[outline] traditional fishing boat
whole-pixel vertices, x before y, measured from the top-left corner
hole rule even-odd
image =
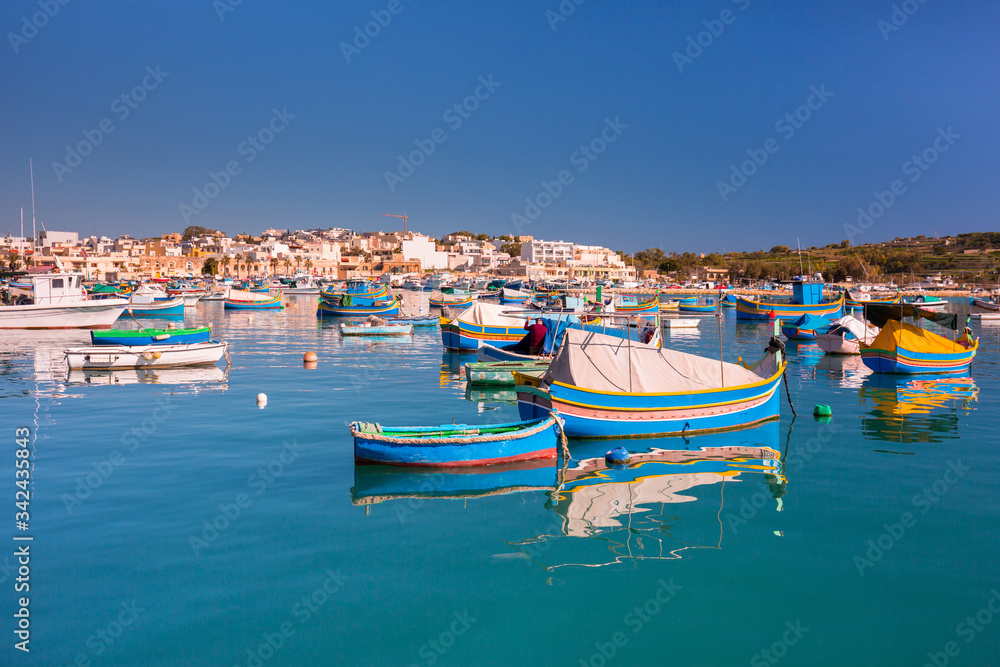
[[[211,334],[211,326],[170,329],[159,329],[155,328],[122,330],[114,329],[90,332],[92,345],[143,346],[150,345],[172,345],[208,342]]]
[[[534,296],[535,293],[512,289],[505,287],[503,287],[500,293],[499,299],[501,304],[525,304],[531,300]]]
[[[500,385],[514,386],[514,372],[528,374],[537,373],[542,374],[548,367],[550,362],[546,360],[536,360],[532,359],[523,361],[512,361],[468,363],[464,365],[467,382],[475,384]]]
[[[608,311],[621,314],[636,315],[652,315],[657,313],[659,309],[659,299],[657,295],[645,300],[640,301],[638,296],[624,294],[613,297],[611,307]]]
[[[378,324],[366,322],[364,323],[354,324],[340,323],[339,327],[342,335],[347,336],[400,336],[411,335],[413,326],[410,324]]]
[[[840,317],[844,300],[842,295],[834,301],[822,302],[823,282],[793,282],[793,296],[791,302],[763,302],[753,300],[737,295],[736,313],[738,319],[764,320],[775,319],[787,320],[794,319],[806,314],[810,314],[831,319]]]
[[[387,284],[373,284],[363,280],[350,280],[345,283],[343,287],[331,287],[323,289],[320,293],[321,298],[329,299],[346,296],[350,296],[360,300],[371,299],[386,299],[390,298],[390,292]]]
[[[273,296],[265,293],[248,292],[239,290],[231,289],[228,296],[224,301],[224,308],[228,310],[252,310],[283,309],[282,295],[280,291]]]
[[[739,428],[778,418],[778,387],[786,366],[782,358],[783,343],[773,338],[762,359],[752,366],[739,365],[657,347],[640,345],[602,334],[568,329],[553,361],[545,375],[538,379],[517,375],[518,408],[522,419],[536,418],[553,410],[565,420],[564,431],[570,437],[626,437],[664,435]]]
[[[398,296],[367,297],[346,294],[332,297],[320,296],[317,312],[317,317],[354,317],[375,315],[385,317],[399,315],[400,303]]]
[[[475,301],[475,297],[470,294],[462,298],[452,299],[447,299],[443,298],[439,299],[432,297],[429,298],[429,303],[430,307],[461,307],[470,305]]]
[[[0,305],[0,329],[61,329],[68,328],[91,329],[108,329],[122,313],[128,301],[124,299],[110,298],[87,300],[79,274],[56,273],[31,276],[28,280],[31,286],[30,297],[15,297],[11,294],[6,299],[6,305]]]
[[[682,303],[679,306],[678,311],[684,313],[699,313],[706,314],[715,312],[717,306],[711,305],[686,305]]]
[[[659,305],[659,312],[668,312],[679,311],[679,302],[675,300],[670,301],[662,302]]]
[[[74,348],[65,351],[66,360],[70,369],[118,369],[141,368],[164,368],[215,364],[227,353],[229,343],[216,341],[209,342],[174,345],[125,346],[102,346]]]
[[[817,334],[816,339],[819,346],[826,354],[835,355],[860,355],[861,345],[871,345],[879,331],[878,327],[873,327],[850,315],[830,321],[830,327],[825,333]]]
[[[907,374],[926,373],[958,373],[968,371],[978,349],[978,339],[968,348],[957,342],[911,324],[889,319],[869,347],[862,347],[861,354],[863,363],[874,372]]]
[[[721,305],[724,307],[736,307],[738,300],[737,296],[733,294],[725,294],[720,300]]]
[[[441,325],[443,346],[447,349],[476,351],[485,341],[495,341],[516,342],[525,335],[525,320],[519,317],[514,317],[502,314],[506,309],[500,305],[477,302],[450,321],[442,318]]]
[[[816,339],[817,335],[826,331],[830,325],[830,320],[824,317],[809,314],[805,314],[793,320],[782,323],[781,330],[787,339],[792,340],[812,340]]]
[[[378,424],[354,422],[348,426],[355,442],[355,462],[418,467],[454,467],[476,465],[495,465],[535,459],[556,459],[560,425],[555,417],[549,414],[546,418],[491,425],[450,424],[426,427],[384,427]]]
[[[185,299],[181,296],[171,297],[158,286],[146,284],[141,286],[129,295],[129,303],[125,311],[136,317],[184,316]]]

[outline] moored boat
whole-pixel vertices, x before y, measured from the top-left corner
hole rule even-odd
[[[826,331],[830,325],[830,321],[826,318],[807,314],[793,320],[782,323],[781,330],[787,339],[792,340],[812,340],[816,339],[817,335]]]
[[[565,420],[564,431],[569,437],[633,437],[732,429],[778,418],[778,387],[786,367],[781,357],[782,343],[773,338],[762,360],[750,367],[657,347],[623,343],[622,339],[568,328],[559,350],[545,375],[538,379],[517,375],[518,408],[522,418],[534,418],[553,410]]]
[[[211,334],[211,326],[173,329],[154,329],[156,328],[120,330],[113,329],[90,332],[92,345],[143,346],[146,345],[170,345],[208,342]]]
[[[182,296],[162,301],[156,300],[143,303],[130,300],[125,309],[126,312],[136,317],[163,317],[184,316],[185,300]]]
[[[0,305],[0,329],[64,329],[69,328],[92,329],[108,329],[122,313],[128,301],[120,298],[86,299],[80,274],[57,273],[31,276],[29,280],[31,287],[31,303],[19,303],[15,305]],[[26,301],[28,297],[9,297],[11,301]]]
[[[172,345],[124,346],[101,346],[74,348],[65,351],[66,360],[70,369],[118,369],[141,368],[165,368],[213,364],[219,361],[227,352],[228,342],[210,341],[199,343]]]
[[[699,318],[681,318],[665,318],[661,319],[661,327],[669,329],[697,328],[702,320]]]
[[[832,321],[828,330],[824,333],[816,335],[816,340],[821,350],[830,355],[860,355],[861,344],[870,345],[880,330],[852,316],[848,315]]]
[[[940,298],[931,297],[921,294],[914,297],[903,299],[903,302],[907,304],[926,309],[935,309],[944,308],[949,303],[945,300]]]
[[[279,309],[283,309],[282,299],[282,295],[280,291],[276,294],[272,296],[267,293],[248,292],[237,290],[230,290],[229,294],[224,301],[224,308],[228,310],[248,310]]]
[[[916,374],[921,373],[958,373],[968,371],[978,349],[978,339],[968,347],[925,329],[897,320],[888,320],[870,346],[861,348],[862,363],[876,373]]]
[[[500,305],[476,302],[457,317],[441,324],[443,346],[447,349],[475,351],[486,341],[497,341],[513,343],[520,340],[525,334],[525,320],[519,317],[514,317],[503,314],[506,309]]]
[[[426,427],[384,427],[378,424],[352,422],[349,427],[355,443],[355,463],[371,463],[402,466],[425,467],[450,467],[503,464],[536,459],[556,459],[559,427],[556,417],[550,415],[541,419],[489,425],[450,424]]]
[[[817,282],[798,281],[793,284],[793,293],[791,302],[756,301],[737,295],[736,311],[737,319],[765,320],[774,319],[786,320],[793,319],[809,314],[833,319],[841,316],[844,298],[841,294],[835,301],[822,302],[823,283]]]
[[[445,307],[459,307],[471,305],[476,298],[470,294],[464,297],[448,299],[443,298],[439,299],[432,297],[429,298],[429,303],[430,307],[436,307],[440,308]]]

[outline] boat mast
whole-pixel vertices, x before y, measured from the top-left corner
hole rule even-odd
[[[33,259],[35,258],[35,254],[37,250],[37,238],[35,226],[35,201],[33,185],[33,170],[32,159],[29,157],[29,169],[31,181],[32,216],[33,244]]]

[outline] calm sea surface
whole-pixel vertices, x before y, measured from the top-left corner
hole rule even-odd
[[[82,332],[0,332],[0,613],[0,664],[51,665],[731,665],[990,665],[1000,660],[999,328],[973,325],[982,342],[970,379],[895,379],[870,375],[857,358],[825,358],[816,346],[789,344],[789,386],[797,420],[783,395],[779,425],[700,438],[630,441],[626,447],[649,455],[631,469],[607,470],[600,457],[617,442],[572,442],[569,468],[531,467],[471,476],[355,467],[347,421],[362,420],[401,425],[514,421],[518,414],[509,392],[467,389],[461,364],[473,356],[443,353],[438,328],[427,328],[403,339],[344,339],[332,323],[316,321],[314,297],[291,297],[284,312],[226,313],[221,302],[200,304],[185,317],[185,325],[212,324],[216,335],[232,343],[233,367],[153,373],[67,374],[61,351],[89,340]],[[35,450],[29,531],[15,530],[15,431],[17,427],[30,427]],[[757,360],[769,337],[768,326],[739,322],[727,311],[721,333],[724,358]],[[666,332],[666,345],[717,359],[721,340],[715,318],[707,318],[699,330]],[[15,535],[31,534],[30,593],[16,593]],[[15,599],[30,594],[30,654],[14,650]],[[811,414],[816,403],[833,407],[833,421],[821,424]],[[318,368],[303,369],[302,354],[317,352]],[[426,294],[405,293],[406,300],[426,304]],[[269,398],[262,410],[254,399],[261,391]]]

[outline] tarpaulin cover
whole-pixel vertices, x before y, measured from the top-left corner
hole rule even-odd
[[[762,378],[754,372],[738,365],[667,349],[640,345],[615,337],[572,329],[566,330],[562,343],[544,379],[547,383],[559,382],[597,391],[636,393],[672,393],[722,388],[723,370],[726,388],[759,382]]]
[[[813,331],[827,328],[831,323],[827,318],[807,313],[787,323],[788,325],[797,327],[801,329]]]
[[[965,347],[956,342],[927,330],[907,323],[889,320],[872,343],[871,348],[893,352],[900,346],[909,351],[927,354],[953,354],[966,351]]]
[[[920,308],[910,304],[897,304],[885,305],[876,304],[864,306],[864,315],[870,322],[880,327],[884,327],[889,320],[899,321],[906,317],[918,317],[932,321],[941,326],[955,330],[959,329],[958,315],[954,313],[943,313]]]
[[[505,311],[510,310],[510,306],[480,302],[476,302],[460,314],[458,319],[465,323],[483,326],[514,327],[523,327],[525,323],[525,318],[501,314]]]

